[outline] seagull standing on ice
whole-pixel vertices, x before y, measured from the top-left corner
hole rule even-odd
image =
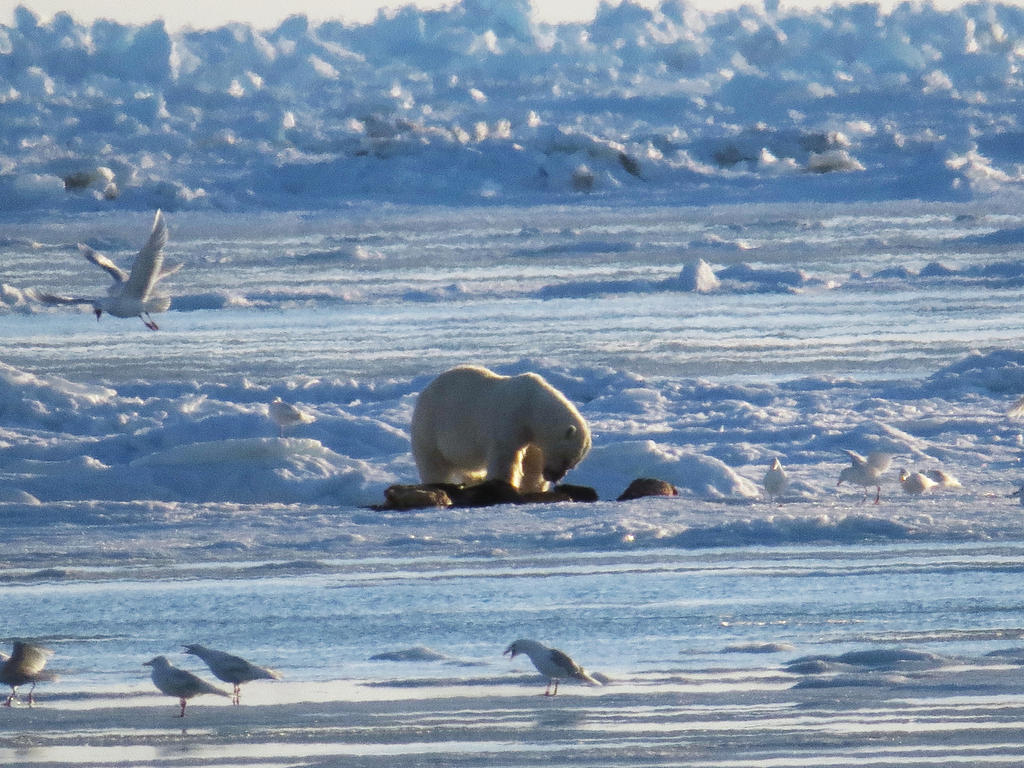
[[[291,404],[284,401],[278,396],[268,407],[268,414],[271,420],[275,422],[280,428],[281,435],[283,438],[285,428],[313,422],[315,417]]]
[[[778,457],[776,457],[767,471],[763,481],[764,492],[767,500],[770,501],[774,498],[778,498],[785,490],[789,483],[788,478],[784,470]]]
[[[281,675],[277,671],[255,665],[240,657],[221,651],[207,648],[199,644],[184,645],[186,653],[195,655],[204,661],[216,677],[221,680],[233,684],[232,702],[237,706],[240,702],[240,684],[259,679],[280,679]]]
[[[533,640],[527,639],[519,639],[510,644],[503,654],[510,654],[510,659],[521,653],[528,655],[536,669],[548,679],[548,685],[544,695],[549,696],[557,695],[559,680],[565,678],[575,678],[593,685],[601,685],[601,682],[594,678],[566,654],[559,650],[547,647]],[[550,689],[554,683],[554,691]]]
[[[905,493],[913,495],[919,495],[930,490],[938,485],[934,480],[919,472],[909,472],[905,469],[901,469],[899,473],[899,481]]]
[[[154,684],[162,693],[179,698],[180,702],[180,712],[179,717],[184,717],[187,700],[197,695],[204,694],[213,694],[225,696],[231,695],[203,680],[192,673],[171,665],[165,657],[161,655],[150,660],[142,665],[152,667],[152,680]]]
[[[891,455],[887,453],[876,451],[870,453],[866,458],[851,450],[845,450],[851,461],[851,466],[844,468],[840,473],[837,487],[844,482],[862,486],[865,490],[865,498],[870,487],[875,486],[877,490],[874,504],[880,504],[880,477],[889,467],[891,460]]]
[[[168,240],[168,232],[162,212],[157,210],[149,238],[136,257],[129,275],[120,269],[110,259],[79,242],[78,248],[88,260],[108,272],[113,280],[113,284],[108,290],[107,296],[96,298],[67,297],[50,294],[40,294],[39,299],[48,305],[91,304],[98,321],[104,312],[119,318],[139,317],[150,330],[159,330],[149,314],[167,311],[171,302],[170,297],[152,292],[159,281],[181,269],[181,264],[164,271],[162,250]]]
[[[28,698],[28,706],[34,706],[33,692],[37,682],[54,680],[55,676],[44,669],[46,662],[53,652],[40,646],[15,640],[11,656],[0,653],[0,682],[9,685],[12,690],[2,706],[10,707],[15,699],[18,687],[28,683],[32,684]]]

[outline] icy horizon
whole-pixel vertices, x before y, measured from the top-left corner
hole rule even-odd
[[[601,7],[592,22],[551,25],[537,22],[528,2],[504,3],[467,0],[444,10],[404,9],[358,25],[293,16],[271,30],[237,22],[216,29],[168,31],[162,20],[143,25],[79,21],[65,12],[46,22],[22,6],[10,26],[0,25],[0,101],[7,116],[0,132],[0,203],[3,211],[129,209],[295,210],[324,208],[359,200],[444,204],[491,202],[526,204],[600,198],[693,204],[758,201],[969,200],[1017,192],[1023,177],[1017,163],[1019,79],[1024,8],[976,3],[949,10],[905,3],[890,10],[870,4],[803,11],[746,6],[713,14],[673,1],[651,10],[631,3]]]

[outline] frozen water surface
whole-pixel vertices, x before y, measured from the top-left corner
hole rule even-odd
[[[1013,309],[1023,287],[1016,245],[978,247],[969,237],[1023,226],[1018,216],[972,216],[965,222],[961,207],[916,205],[918,216],[893,215],[889,204],[846,210],[810,206],[692,209],[665,206],[624,211],[617,206],[574,208],[392,209],[300,218],[292,214],[244,215],[246,238],[230,217],[194,212],[173,217],[168,260],[188,264],[173,280],[174,308],[157,339],[140,339],[134,325],[38,311],[3,318],[22,342],[7,352],[7,363],[42,371],[56,354],[65,373],[94,381],[131,377],[215,381],[242,376],[265,383],[290,376],[375,378],[435,371],[470,358],[493,365],[541,355],[567,365],[607,365],[647,376],[711,376],[760,382],[811,375],[920,376],[932,372],[958,351],[1012,345],[1016,328]],[[93,215],[64,222],[48,239],[38,226],[10,228],[36,240],[31,252],[16,237],[5,249],[19,272],[19,287],[47,290],[98,289],[106,278],[69,247],[68,229],[85,240],[92,230],[131,241],[146,225],[131,218]],[[682,269],[704,259],[723,275],[723,288],[709,295],[692,293],[680,277]]]
[[[5,710],[0,761],[7,765],[387,765],[437,762],[449,765],[1006,765],[1020,755],[1021,506],[1008,496],[1019,480],[1020,426],[1005,414],[1024,388],[1016,343],[1021,289],[1016,244],[985,236],[1022,226],[1015,213],[969,205],[912,203],[882,206],[634,207],[354,208],[326,215],[171,213],[168,258],[186,267],[167,282],[176,299],[155,333],[136,323],[17,302],[0,315],[4,339],[2,435],[4,634],[47,644],[61,680],[37,688],[38,706]],[[370,510],[390,482],[415,482],[407,435],[412,403],[422,385],[446,366],[472,360],[508,372],[539,370],[577,402],[595,430],[595,451],[569,477],[599,488],[601,503],[399,513]],[[3,249],[9,284],[20,290],[103,285],[70,246],[98,231],[130,253],[144,217],[78,215],[11,224]],[[239,709],[209,696],[192,701],[182,728],[174,700],[156,695],[141,664],[156,654],[210,677],[180,646],[191,641],[227,649],[282,671],[283,681],[248,683]],[[520,635],[556,645],[609,681],[599,689],[568,683],[550,700],[530,663],[500,655]],[[856,488],[834,487],[846,448],[897,454],[877,508]],[[964,487],[917,498],[903,495],[894,478],[899,465],[946,468]],[[611,502],[632,476],[662,476],[681,488],[679,498]],[[280,438],[265,409],[278,394],[318,415]],[[759,481],[773,455],[781,455],[793,484],[781,504],[760,500]],[[691,291],[679,275],[702,258],[722,281],[710,294]]]
[[[403,10],[358,27],[292,17],[274,29],[177,30],[15,13],[0,28],[0,641],[24,638],[51,647],[57,679],[0,714],[0,765],[9,766],[692,766],[705,768],[1017,766],[1023,751],[1021,563],[1021,418],[1008,414],[1024,392],[1020,43],[1024,12],[1005,4],[854,6],[792,12],[773,3],[707,14],[679,4],[602,6],[592,22],[548,27],[531,18],[528,4],[470,0],[435,11]],[[437,372],[465,361],[542,374],[578,406],[594,432],[593,449],[568,480],[595,487],[601,502],[397,513],[374,510],[388,484],[417,481],[407,433],[415,397]],[[108,280],[76,251],[81,240],[126,265],[144,239],[156,207],[168,217],[171,307],[152,333],[140,323],[39,304],[35,291],[95,296]],[[284,679],[244,685],[241,706],[204,696],[176,720],[177,702],[157,694],[142,663],[158,654],[211,679],[181,645],[198,642],[277,668]],[[529,661],[500,654],[519,636],[556,646],[608,682],[599,688],[566,682],[552,699]],[[876,506],[860,487],[835,486],[849,450],[893,454]],[[909,497],[896,482],[899,468],[951,471],[962,485]],[[674,483],[678,497],[614,502],[623,488],[642,475]],[[266,410],[277,396],[316,417],[281,434]],[[791,482],[780,501],[764,501],[759,483],[779,456]]]

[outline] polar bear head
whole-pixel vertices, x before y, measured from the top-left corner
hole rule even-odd
[[[540,376],[535,374],[525,374],[524,378],[529,379],[532,391],[530,424],[531,430],[530,443],[538,447],[543,455],[542,474],[545,480],[554,483],[559,481],[587,455],[591,446],[591,435],[587,423],[572,403]]]
[[[557,483],[586,456],[590,449],[591,438],[586,424],[579,425],[570,424],[561,430],[555,429],[557,443],[554,448],[549,447],[542,450],[544,455],[543,478],[552,483]],[[549,436],[546,442],[550,447],[552,440]]]

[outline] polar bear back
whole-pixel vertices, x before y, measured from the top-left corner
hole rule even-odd
[[[504,480],[524,492],[544,489],[548,481],[557,481],[585,456],[590,446],[590,432],[585,420],[566,398],[539,375],[531,373],[508,377],[477,366],[460,366],[442,373],[423,390],[416,403],[411,424],[412,449],[422,483],[450,482],[468,483],[494,479]]]

